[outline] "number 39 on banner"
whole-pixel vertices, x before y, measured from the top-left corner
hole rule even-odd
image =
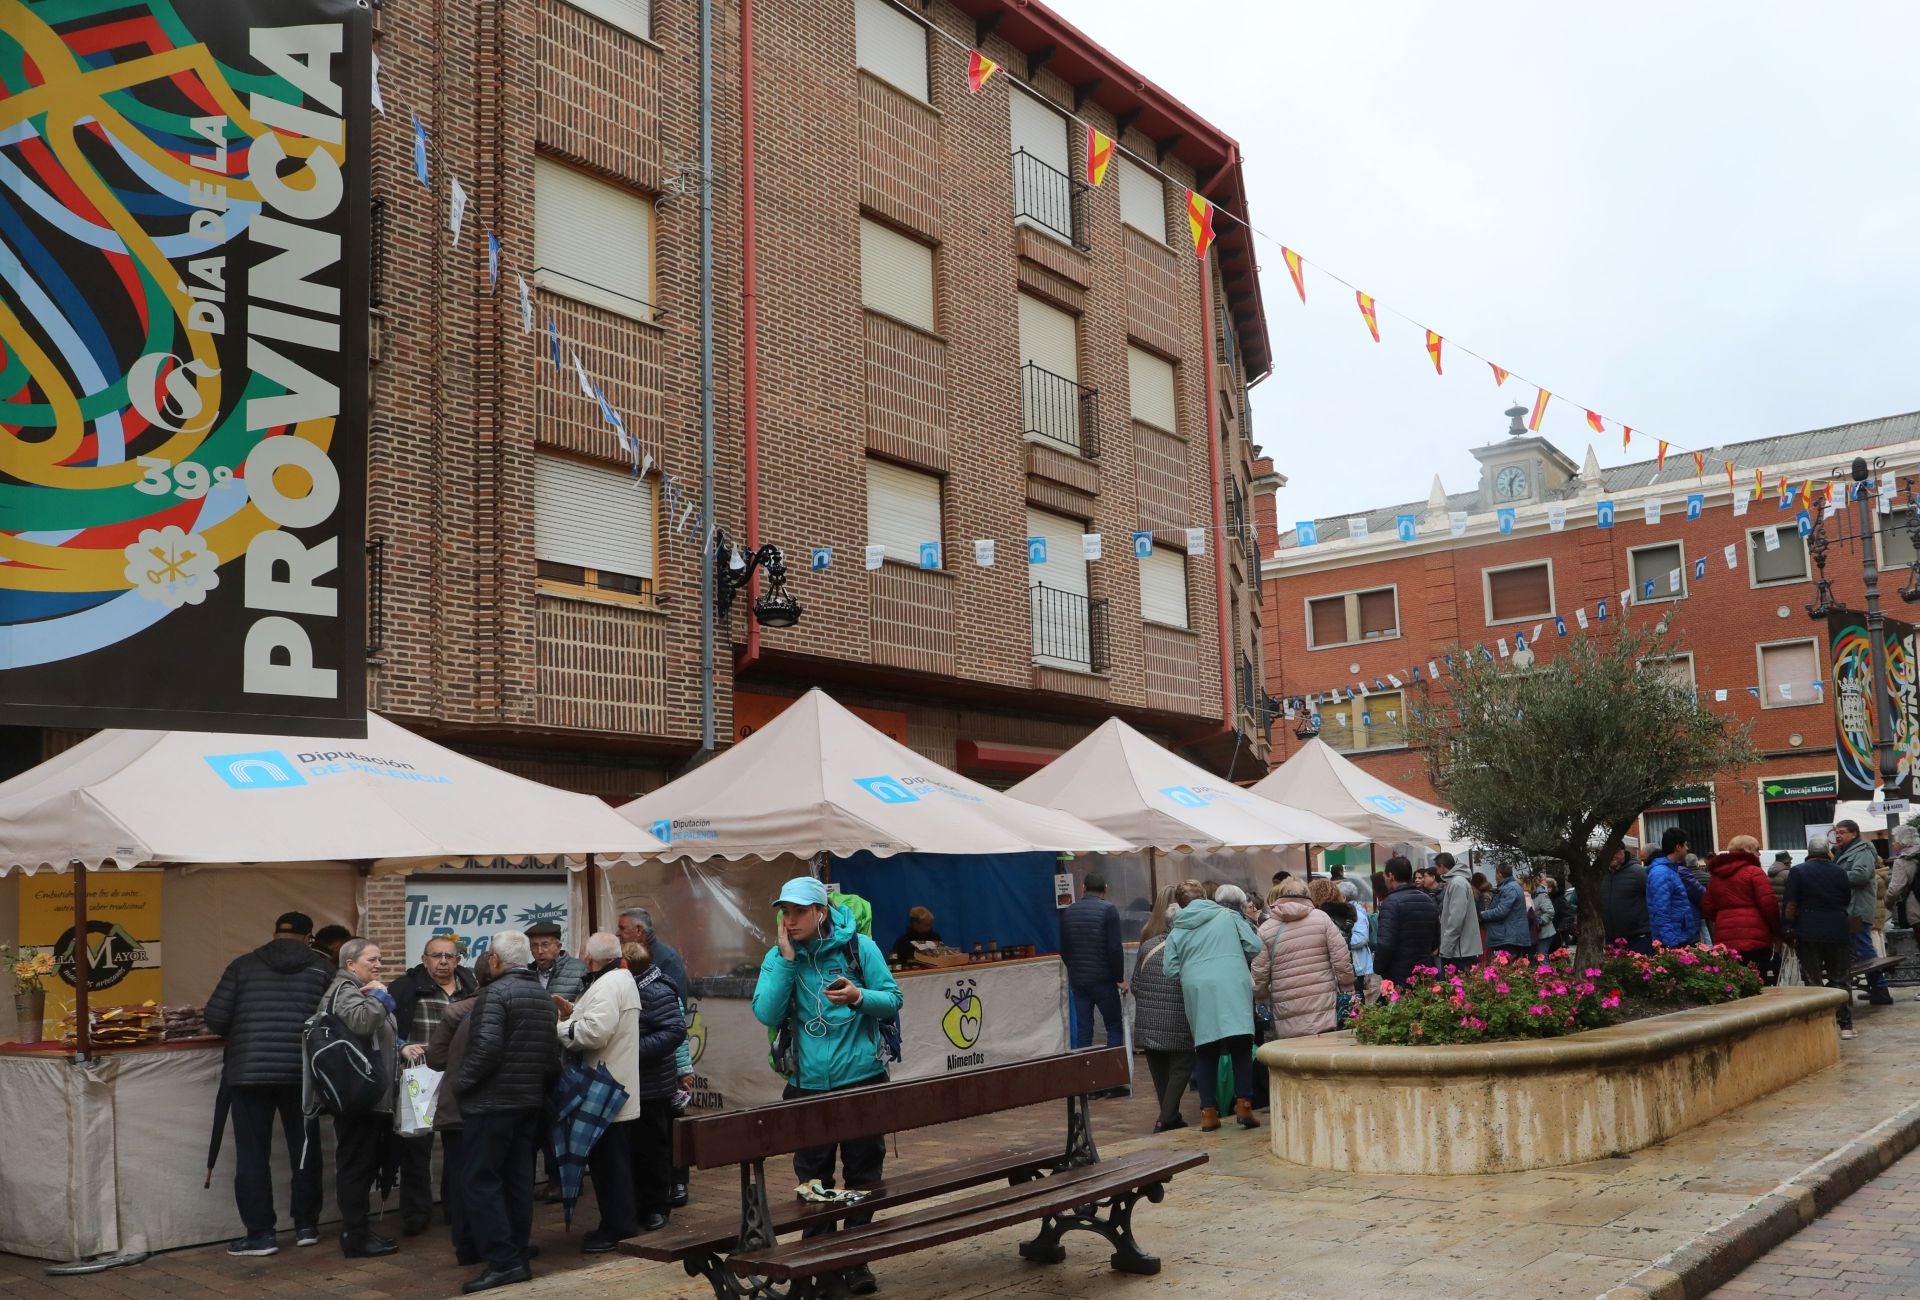
[[[189,500],[200,499],[212,488],[220,485],[232,477],[232,469],[224,466],[207,467],[195,462],[187,461],[176,463],[158,457],[142,456],[135,462],[147,472],[135,486],[136,490],[151,495],[172,495]]]

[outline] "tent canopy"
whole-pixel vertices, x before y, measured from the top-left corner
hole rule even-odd
[[[75,859],[90,868],[152,864],[242,864],[369,860],[377,873],[415,870],[474,857],[616,857],[647,844],[647,838],[599,800],[528,781],[446,749],[369,712],[365,741],[178,731],[106,730],[0,786],[0,877],[15,868],[64,870]]]
[[[1142,849],[1190,851],[1224,848],[1272,848],[1308,844],[1345,844],[1361,839],[1348,829],[1302,807],[1290,807],[1231,785],[1170,751],[1117,718],[1112,718],[1046,767],[1014,786],[1008,793],[1037,805],[1070,812]]]
[[[810,691],[763,728],[685,776],[619,809],[619,814],[657,838],[643,856],[708,860],[771,859],[786,855],[924,852],[971,855],[1029,852],[1122,852],[1131,846],[1068,813],[1039,808],[969,780],[893,741],[816,688]]]
[[[1413,842],[1437,849],[1453,845],[1449,814],[1445,809],[1394,789],[1335,751],[1316,737],[1252,788],[1256,794],[1296,807],[1309,808],[1369,841],[1382,843]]]

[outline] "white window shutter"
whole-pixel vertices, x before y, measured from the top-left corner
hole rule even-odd
[[[1083,597],[1089,593],[1087,565],[1084,559],[1081,538],[1088,528],[1083,522],[1047,512],[1028,509],[1029,537],[1045,537],[1047,544],[1047,563],[1039,565],[1029,565],[1029,587],[1044,585],[1050,589],[1064,591]]]
[[[1168,236],[1164,185],[1159,176],[1124,156],[1116,155],[1123,223],[1162,243],[1167,243]]]
[[[1012,150],[1022,150],[1062,174],[1071,175],[1067,119],[1058,111],[1018,88],[1010,88],[1008,93]]]
[[[1169,432],[1178,432],[1174,366],[1162,358],[1131,345],[1128,350],[1130,410],[1133,418]]]
[[[886,0],[856,0],[856,58],[858,66],[905,93],[924,102],[929,100],[927,36],[924,26]]]
[[[867,461],[868,522],[867,543],[885,545],[886,558],[918,566],[922,543],[943,541],[939,477],[876,460]]]
[[[861,219],[861,267],[863,304],[868,308],[929,332],[935,331],[934,282],[934,249],[871,220]]]
[[[655,576],[657,485],[651,479],[636,485],[627,472],[602,468],[560,457],[543,454],[536,456],[534,494],[535,558],[648,580]]]
[[[612,26],[644,38],[651,38],[651,0],[567,0],[572,6],[598,18]]]
[[[1021,293],[1019,297],[1019,327],[1022,364],[1030,363],[1059,376],[1078,382],[1077,349],[1077,321],[1072,314],[1054,307],[1028,294]]]
[[[1187,556],[1181,552],[1157,546],[1150,556],[1139,562],[1142,616],[1145,621],[1183,628],[1189,627]]]
[[[652,313],[652,209],[646,198],[545,158],[535,157],[535,271],[541,283],[565,295],[625,315],[649,319]]]

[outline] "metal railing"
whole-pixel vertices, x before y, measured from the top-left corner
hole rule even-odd
[[[1037,584],[1031,590],[1034,660],[1067,663],[1097,674],[1108,671],[1108,601]]]
[[[1089,460],[1098,459],[1098,390],[1029,362],[1022,367],[1023,434],[1032,434],[1074,451]]]
[[[1228,474],[1224,482],[1229,539],[1241,550],[1245,563],[1250,573],[1258,573],[1257,538],[1248,509],[1247,499],[1236,478]]]
[[[1089,187],[1021,148],[1012,154],[1015,220],[1024,218],[1082,249],[1091,247],[1087,237],[1086,200]]]
[[[1265,695],[1259,688],[1255,673],[1255,666],[1251,657],[1241,652],[1236,677],[1237,709],[1258,718],[1264,709]]]

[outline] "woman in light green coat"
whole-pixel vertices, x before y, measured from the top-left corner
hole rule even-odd
[[[1221,1056],[1231,1057],[1235,1091],[1234,1112],[1242,1128],[1259,1128],[1252,1106],[1253,999],[1249,963],[1262,950],[1258,938],[1242,912],[1246,896],[1238,886],[1222,885],[1211,900],[1204,899],[1199,881],[1186,881],[1175,894],[1182,908],[1173,921],[1163,963],[1166,975],[1179,980],[1199,1062],[1198,1082],[1202,1103],[1202,1131],[1215,1131],[1221,1126],[1216,1083]]]

